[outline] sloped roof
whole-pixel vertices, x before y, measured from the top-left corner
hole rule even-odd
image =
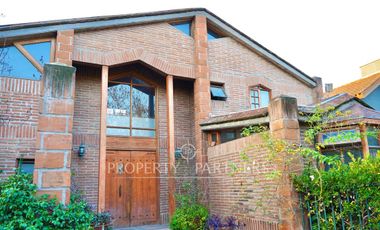
[[[350,112],[344,116],[338,117],[331,122],[341,121],[340,122],[352,120],[356,120],[369,119],[376,120],[380,121],[380,111],[376,111],[369,105],[362,100],[356,97],[350,95],[347,93],[343,93],[345,94],[340,94],[324,99],[319,103],[314,105],[306,106],[299,106],[299,111],[305,114],[312,114],[317,106],[321,108],[333,107],[337,110],[343,112]]]
[[[201,15],[205,16],[210,24],[225,34],[242,43],[267,59],[280,68],[289,73],[297,79],[310,87],[315,87],[316,83],[312,78],[271,51],[262,45],[240,31],[211,12],[204,8],[191,8],[187,9],[182,9],[163,11],[133,14],[117,15],[93,17],[58,20],[8,25],[4,25],[0,26],[0,41],[5,40],[9,40],[28,37],[29,36],[37,36],[45,34],[51,34],[59,30],[66,30],[73,29],[76,31],[83,31],[115,27],[135,25],[149,23],[169,21],[183,20],[191,18],[197,15]]]
[[[325,97],[331,97],[338,94],[344,93],[348,93],[349,95],[357,97],[361,99],[368,95],[373,90],[380,84],[380,73],[378,73],[373,75],[363,78],[357,80],[349,83],[345,85],[335,88],[332,92],[328,93],[325,94]]]
[[[237,121],[262,117],[264,117],[268,115],[268,107],[263,107],[265,108],[261,108],[253,110],[242,111],[228,114],[211,117],[201,122],[201,126],[213,124],[217,124],[227,122]]]

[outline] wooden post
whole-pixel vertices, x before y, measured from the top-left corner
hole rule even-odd
[[[171,218],[175,210],[175,184],[174,171],[175,157],[174,134],[174,109],[173,86],[173,76],[169,75],[166,78],[166,85],[167,107],[167,122],[168,126],[167,130],[168,142],[168,162],[169,166],[168,175],[168,183],[169,203],[169,214]]]
[[[99,177],[98,186],[98,211],[104,211],[105,207],[105,190],[106,168],[106,132],[107,104],[108,82],[108,76],[109,66],[102,66],[101,93],[101,100],[100,123],[100,130],[99,153],[99,172],[98,179]]]
[[[363,158],[364,158],[368,157],[370,153],[369,151],[369,147],[367,135],[367,129],[366,124],[362,123],[360,124],[359,125],[360,133],[362,148]]]

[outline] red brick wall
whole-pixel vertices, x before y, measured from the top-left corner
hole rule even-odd
[[[82,192],[89,203],[96,209],[98,201],[98,178],[99,156],[99,141],[100,119],[100,111],[101,69],[99,68],[81,66],[77,65],[76,82],[76,87],[73,122],[73,146],[72,161],[73,185]],[[80,159],[77,154],[78,148],[81,143],[85,144],[86,148],[86,155]]]
[[[178,64],[182,66],[192,67],[193,63],[193,39],[167,23],[158,23],[154,24],[134,26],[86,32],[75,33],[74,42],[74,56],[80,56],[87,51],[92,51],[92,55],[101,58],[104,53],[110,51],[116,53],[120,51],[131,51],[141,49],[172,64]],[[97,59],[97,57],[92,58]]]
[[[236,216],[240,219],[251,220],[248,222],[254,222],[261,221],[275,223],[279,223],[279,213],[280,207],[277,199],[277,185],[274,180],[267,179],[267,175],[276,168],[268,159],[269,154],[267,149],[262,147],[249,148],[249,146],[262,144],[262,141],[259,135],[253,135],[249,137],[239,139],[212,147],[208,147],[208,156],[210,169],[209,188],[209,200],[211,213],[227,216],[231,215]],[[228,163],[232,162],[247,170],[245,173],[239,173],[232,176],[229,172],[231,172],[231,165],[227,165],[227,171],[223,166],[218,172],[218,164],[224,166]],[[247,149],[246,154],[250,157],[250,161],[245,167],[243,164],[248,162],[243,161],[240,154],[243,149]]]
[[[0,168],[4,173],[0,174],[0,178],[5,177],[13,173],[16,166],[16,158],[33,158],[35,153],[35,146],[38,121],[40,86],[40,81],[12,78],[0,77]]]
[[[174,112],[175,134],[175,146],[178,148],[187,143],[194,144],[194,127],[193,123],[194,119],[193,112],[193,107],[194,107],[192,94],[193,90],[192,82],[180,80],[174,80],[174,105],[175,109]],[[166,90],[164,81],[160,81],[158,91],[158,116],[159,122],[158,133],[159,139],[158,144],[160,163],[164,164],[168,162],[167,143],[167,127]],[[165,174],[161,174],[160,185],[160,206],[161,222],[166,223],[168,220],[168,182],[165,178]],[[180,186],[180,182],[179,180],[176,186]],[[189,170],[187,167],[182,171]]]
[[[214,115],[250,109],[248,90],[249,86],[260,84],[272,89],[272,98],[282,94],[297,98],[299,106],[313,103],[313,90],[290,75],[254,52],[245,47],[231,38],[221,38],[215,40],[209,41],[209,56],[208,61],[210,69],[210,77],[211,81],[225,83],[226,92],[228,96],[227,102],[217,101],[212,101],[212,112]]]

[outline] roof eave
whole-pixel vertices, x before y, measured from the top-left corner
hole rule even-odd
[[[0,40],[9,39],[14,39],[21,37],[52,33],[61,30],[66,30],[73,29],[77,31],[82,31],[94,29],[100,29],[112,27],[117,27],[134,25],[148,23],[174,20],[190,18],[200,14],[206,16],[211,23],[219,27],[228,35],[252,48],[257,52],[285,71],[291,74],[297,79],[310,87],[316,87],[316,82],[310,77],[268,49],[240,31],[211,12],[204,8],[190,8],[186,9],[174,10],[135,14],[106,16],[83,18],[59,20],[40,22],[19,24],[13,25],[0,26]]]

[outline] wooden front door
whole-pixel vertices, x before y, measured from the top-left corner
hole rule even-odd
[[[107,151],[106,164],[106,210],[109,210],[115,220],[114,226],[118,227],[122,227],[157,223],[158,210],[157,183],[157,173],[155,169],[156,165],[156,156],[155,152],[143,151]]]

